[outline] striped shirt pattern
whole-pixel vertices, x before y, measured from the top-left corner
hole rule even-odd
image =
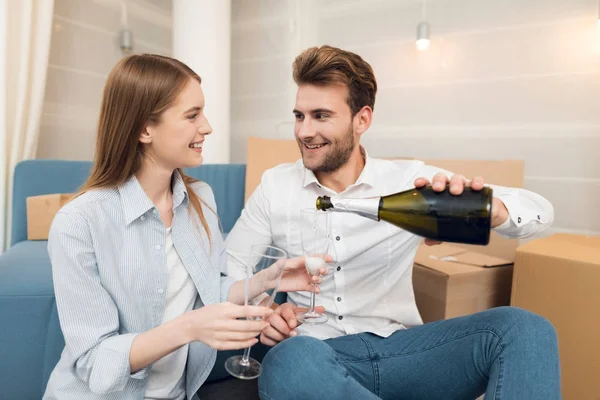
[[[48,383],[44,399],[102,399],[106,400],[143,399],[150,366],[131,375],[129,363],[130,348],[136,335],[161,325],[167,290],[167,275],[165,247],[167,232],[159,213],[134,176],[118,188],[91,190],[79,196],[62,208],[53,220],[48,241],[48,248],[52,265],[55,293],[60,323],[65,340],[65,347]],[[211,234],[210,242],[197,215],[188,211],[189,198],[181,176],[175,171],[173,183],[173,208],[172,239],[175,247],[198,292],[194,308],[225,301],[234,280],[223,275],[227,257],[216,213],[216,205],[212,189],[205,183],[197,182],[190,185],[208,207],[202,206]],[[200,342],[192,342],[189,347],[186,374],[186,397],[191,400],[210,372],[216,360],[216,351]]]

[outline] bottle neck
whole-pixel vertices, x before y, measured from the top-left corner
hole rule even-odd
[[[379,208],[381,197],[376,197],[359,199],[335,197],[331,197],[330,201],[333,206],[331,210],[339,212],[351,212],[376,221],[379,221]]]

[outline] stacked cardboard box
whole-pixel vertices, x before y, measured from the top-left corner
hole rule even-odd
[[[597,376],[600,371],[600,237],[592,237],[562,234],[551,236],[526,243],[518,249],[515,264],[511,304],[534,312],[547,318],[556,328],[558,336],[561,365],[563,399],[594,400],[600,399],[600,381]]]

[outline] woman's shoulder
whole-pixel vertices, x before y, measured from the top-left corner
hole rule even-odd
[[[68,229],[69,225],[86,223],[91,218],[98,214],[97,211],[99,205],[108,205],[114,208],[114,202],[118,202],[118,193],[117,189],[94,189],[86,191],[76,195],[63,206],[57,213],[52,223],[56,223]]]
[[[111,188],[104,188],[102,189],[92,189],[76,195],[61,208],[59,212],[70,214],[84,213],[92,208],[92,206],[102,203],[118,200],[118,190]]]

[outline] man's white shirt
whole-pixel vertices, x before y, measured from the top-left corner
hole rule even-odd
[[[329,318],[328,323],[317,325],[302,324],[298,329],[299,333],[323,339],[369,331],[385,338],[400,329],[423,324],[415,302],[412,281],[413,260],[422,238],[385,222],[378,222],[350,213],[331,213],[332,244],[330,253],[335,260],[321,285],[314,304],[324,306]],[[454,173],[413,160],[386,160],[371,158],[365,153],[365,167],[355,183],[339,194],[321,185],[311,171],[304,168],[302,160],[289,164],[283,164],[268,170],[263,175],[260,184],[250,197],[240,217],[225,241],[228,253],[227,274],[237,279],[244,279],[251,245],[258,244],[273,245],[286,250],[290,257],[302,255],[300,235],[300,209],[315,207],[316,198],[321,195],[360,198],[386,195],[414,188],[414,180],[422,176],[431,180],[439,171],[451,177]],[[510,215],[505,223],[493,230],[505,237],[522,238],[536,234],[551,225],[554,213],[552,205],[544,198],[530,191],[516,188],[508,188],[485,183],[493,188],[494,196],[503,201]],[[294,292],[288,294],[288,301],[302,307],[309,307],[310,292]]]

